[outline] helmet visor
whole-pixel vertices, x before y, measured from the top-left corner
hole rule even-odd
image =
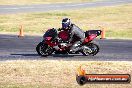
[[[67,29],[69,25],[69,23],[65,22],[62,23],[62,28]]]

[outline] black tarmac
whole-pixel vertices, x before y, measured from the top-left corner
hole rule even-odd
[[[53,55],[46,57],[42,57],[37,54],[36,50],[36,46],[42,39],[42,37],[36,36],[25,36],[22,38],[18,38],[18,36],[16,35],[5,35],[1,34],[0,37],[0,61],[15,60],[59,60],[80,61],[132,61],[132,40],[128,40],[114,39],[101,39],[103,40],[98,39],[96,40],[100,45],[100,52],[95,56],[84,56],[80,54],[78,55]]]

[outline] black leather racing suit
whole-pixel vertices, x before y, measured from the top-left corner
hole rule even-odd
[[[70,33],[70,37],[69,41],[71,42],[73,38],[74,34],[75,35],[80,38],[80,41],[75,42],[71,48],[71,51],[76,52],[78,50],[78,46],[82,44],[83,43],[85,38],[85,34],[84,31],[82,31],[79,27],[74,24],[72,24],[69,31]]]

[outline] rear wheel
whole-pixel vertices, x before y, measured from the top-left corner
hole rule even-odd
[[[47,56],[52,54],[53,52],[54,51],[52,47],[48,46],[48,45],[41,42],[37,45],[36,49],[37,53],[42,56]]]
[[[84,48],[82,52],[82,54],[86,56],[90,55],[94,56],[95,55],[99,52],[99,44],[98,44],[95,42],[91,42],[85,45],[87,48]]]

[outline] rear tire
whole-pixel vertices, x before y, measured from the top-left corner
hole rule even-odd
[[[100,48],[99,49],[99,44],[96,42],[91,42],[90,44],[92,45],[90,45],[92,49],[93,47],[92,51],[93,51],[90,55],[94,56],[95,55],[99,52]]]
[[[85,50],[82,51],[82,54],[86,56],[90,55],[94,56],[95,55],[99,52],[100,48],[99,49],[99,44],[98,44],[95,42],[89,42],[91,43],[87,43],[85,46],[89,47],[92,51],[93,52],[89,52]]]
[[[53,52],[54,51],[52,47],[48,46],[49,45],[42,43],[44,42],[40,42],[37,46],[36,49],[37,53],[42,56],[45,57],[51,55]]]

